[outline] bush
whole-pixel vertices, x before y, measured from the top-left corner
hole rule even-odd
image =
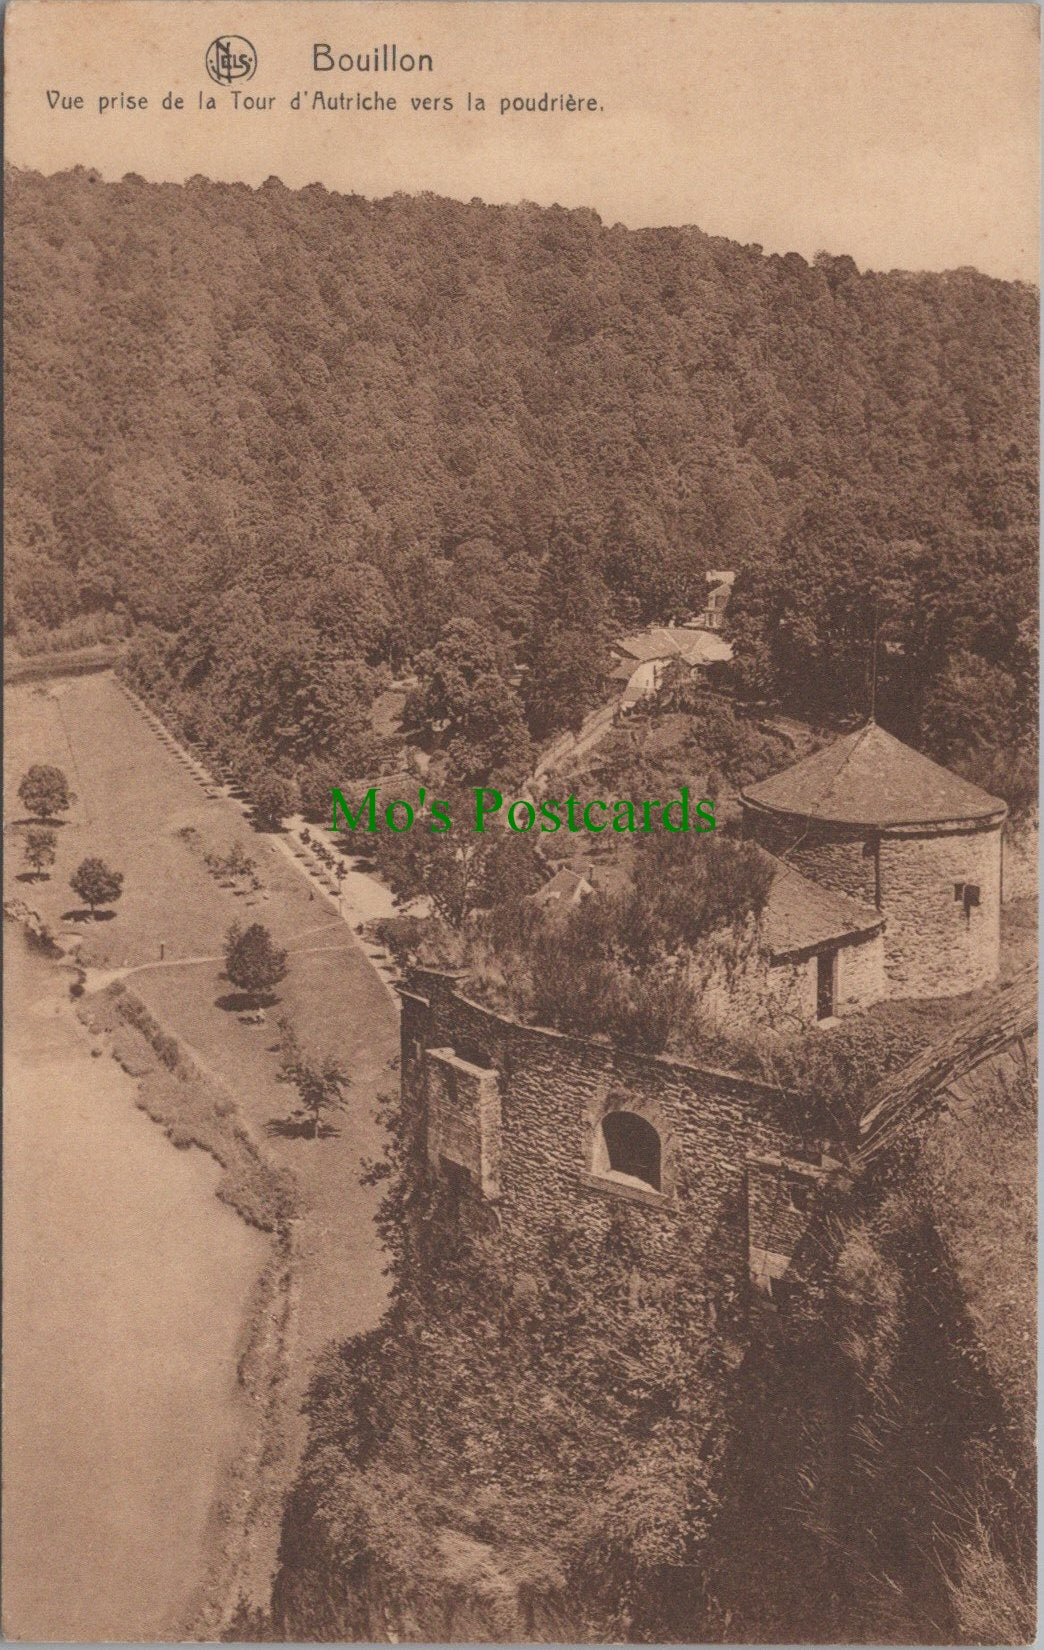
[[[368,930],[376,942],[386,949],[400,968],[419,954],[425,935],[426,924],[424,919],[404,914],[376,920],[369,925]]]
[[[123,991],[116,999],[117,1011],[124,1020],[141,1032],[165,1067],[172,1073],[179,1074],[184,1072],[180,1045],[173,1036],[165,1032],[141,1000],[131,992]]]
[[[717,773],[734,789],[755,783],[776,771],[790,759],[789,748],[781,738],[764,731],[753,716],[737,707],[734,701],[710,687],[703,674],[693,677],[684,666],[673,666],[668,673],[657,702],[656,712],[681,711],[690,717],[689,744],[691,760],[702,773]]]

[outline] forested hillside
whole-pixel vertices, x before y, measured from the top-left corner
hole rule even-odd
[[[136,668],[209,738],[246,744],[257,760],[289,771],[309,756],[351,761],[379,666],[397,670],[435,642],[452,614],[475,620],[492,650],[493,722],[523,712],[536,735],[576,719],[599,692],[599,642],[615,626],[688,613],[713,566],[740,570],[733,615],[742,690],[800,711],[865,711],[871,634],[881,631],[879,714],[898,731],[956,761],[976,746],[1014,745],[1033,717],[1036,508],[1036,293],[965,269],[945,274],[860,273],[848,257],[773,256],[686,228],[635,231],[602,224],[595,213],[398,195],[375,202],[313,186],[107,183],[80,169],[54,177],[7,172],[7,626],[24,647],[59,626],[82,640],[113,625],[136,632]],[[506,682],[522,662],[521,706]]]

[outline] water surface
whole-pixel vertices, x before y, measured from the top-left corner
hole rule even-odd
[[[179,1152],[134,1104],[135,1084],[109,1057],[91,1058],[90,1040],[67,999],[69,976],[25,949],[20,932],[5,924],[3,1630],[8,1638],[47,1640],[156,1639],[175,1630],[205,1569],[207,1516],[243,1416],[234,1381],[235,1351],[249,1292],[265,1257],[265,1240],[213,1197],[220,1169],[200,1151]]]

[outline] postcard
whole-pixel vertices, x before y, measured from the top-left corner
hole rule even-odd
[[[1028,1644],[1036,1635],[1036,1327],[1039,291],[1038,7],[1029,4],[711,3],[634,0],[10,0],[5,29],[5,921],[3,1634],[13,1642]]]

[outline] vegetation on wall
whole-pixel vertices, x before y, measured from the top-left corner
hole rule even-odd
[[[989,1223],[982,1201],[996,1178],[969,1162],[987,1135],[996,1137],[1026,1214],[1033,1204],[1033,1081],[1028,1069],[1005,1083],[1006,1117],[999,1119],[988,1076],[980,1081],[940,1162],[937,1130],[901,1143],[852,1194],[820,1203],[776,1304],[740,1299],[685,1230],[654,1269],[643,1249],[644,1213],[621,1203],[602,1242],[567,1213],[511,1240],[463,1185],[429,1170],[411,1106],[389,1103],[390,1156],[370,1173],[388,1184],[379,1223],[392,1262],[392,1308],[380,1329],[330,1350],[309,1393],[310,1442],[288,1510],[275,1593],[274,1635],[322,1640],[470,1638],[575,1641],[787,1642],[796,1626],[810,1642],[1026,1642],[1033,1630],[1033,1444],[1024,1367],[1035,1302],[1019,1244],[975,1252]]]
[[[735,1423],[719,1521],[706,1554],[707,1639],[781,1643],[800,1621],[802,1636],[833,1642],[1026,1643],[1035,1631],[1035,1484],[1032,1345],[1035,1302],[1032,1259],[1036,1165],[1034,1074],[1027,1068],[1014,1078],[985,1067],[959,1109],[890,1152],[844,1210],[814,1228],[794,1267],[791,1294],[753,1360]],[[995,1233],[997,1170],[1003,1173],[1015,1211]]]
[[[524,883],[503,891],[487,912],[478,913],[459,951],[479,992],[490,1001],[530,1021],[583,1035],[604,1034],[621,1044],[652,1052],[689,1050],[699,1038],[699,988],[687,965],[700,941],[726,930],[740,936],[761,913],[773,879],[771,864],[754,846],[729,839],[671,836],[661,831],[651,835],[633,858],[633,874],[615,891],[588,893],[573,904],[539,906],[527,898]]]
[[[286,1519],[276,1593],[275,1629],[288,1637],[374,1638],[381,1622],[402,1637],[436,1639],[468,1620],[479,1637],[527,1638],[537,1609],[550,1617],[562,1639],[627,1639],[668,1618],[689,1583],[687,1565],[705,1537],[717,1496],[716,1465],[722,1446],[692,1394],[702,1383],[723,1378],[734,1304],[723,1281],[709,1277],[695,1240],[678,1232],[678,1271],[660,1281],[640,1273],[642,1217],[622,1204],[603,1244],[565,1218],[534,1239],[527,1258],[508,1252],[480,1204],[426,1168],[409,1108],[389,1104],[390,1154],[372,1173],[388,1182],[380,1225],[392,1261],[392,1309],[378,1330],[331,1350],[316,1375],[308,1402],[311,1440]],[[462,1583],[452,1554],[468,1543],[486,1555],[486,1587]],[[714,1311],[692,1309],[714,1295]]]

